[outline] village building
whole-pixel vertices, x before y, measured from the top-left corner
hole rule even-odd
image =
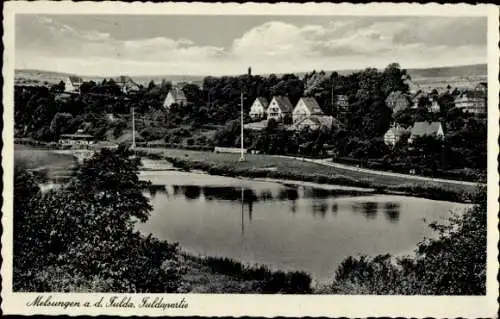
[[[120,76],[119,78],[115,80],[115,83],[119,86],[122,93],[126,94],[132,94],[137,93],[140,89],[140,87],[131,77],[127,76]]]
[[[413,142],[415,138],[419,137],[428,136],[433,136],[439,139],[444,139],[444,131],[441,122],[415,122],[411,130],[409,139],[408,140],[409,144]]]
[[[163,104],[164,108],[169,109],[172,105],[177,104],[175,105],[183,106],[187,104],[187,99],[184,93],[181,88],[175,87],[168,92]]]
[[[471,91],[470,90],[462,93],[455,98],[455,106],[461,110],[466,113],[470,113],[479,115],[480,114],[486,114],[487,106],[487,102],[485,93],[479,90],[475,90]]]
[[[307,128],[314,131],[323,128],[331,130],[335,122],[338,126],[337,120],[333,116],[329,116],[320,114],[313,114],[294,123],[290,128],[291,130],[300,131]]]
[[[272,100],[267,109],[267,120],[273,119],[278,122],[282,122],[286,116],[292,116],[293,107],[287,96],[275,96]]]
[[[401,140],[402,136],[410,133],[410,130],[403,127],[397,124],[390,127],[388,131],[384,134],[384,142],[387,146],[391,146],[392,147]]]
[[[389,94],[385,101],[387,106],[395,113],[408,108],[411,104],[409,97],[400,91],[394,91]]]
[[[90,145],[94,143],[94,139],[92,135],[86,134],[80,133],[82,132],[78,132],[74,134],[63,134],[60,136],[59,143],[63,146],[69,145],[71,146],[75,145],[82,146],[86,146]]]
[[[314,97],[302,97],[298,102],[292,113],[292,118],[294,124],[313,115],[322,115],[323,112]]]
[[[76,76],[71,75],[67,77],[65,81],[65,92],[74,93],[79,93],[80,91],[80,87],[83,83],[83,79],[77,76]]]
[[[435,99],[431,99],[431,105],[428,107],[428,111],[434,113],[439,113],[441,108],[437,100]]]
[[[269,104],[266,98],[262,97],[257,97],[251,106],[249,114],[253,121],[254,120],[260,120],[265,119],[266,115],[267,107],[268,109]]]

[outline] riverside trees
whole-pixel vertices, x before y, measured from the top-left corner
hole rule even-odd
[[[57,189],[42,193],[35,177],[31,172],[18,168],[15,173],[14,212],[14,291],[102,291],[125,292],[175,292],[179,286],[181,270],[177,262],[179,247],[150,237],[145,237],[134,230],[134,224],[138,221],[144,221],[148,218],[151,207],[141,191],[147,183],[139,181],[137,174],[139,162],[123,147],[116,151],[105,150],[79,167],[75,175],[68,184]]]

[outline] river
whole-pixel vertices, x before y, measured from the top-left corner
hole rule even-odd
[[[336,268],[345,257],[363,254],[372,255],[388,253],[398,255],[412,253],[419,241],[434,234],[427,225],[434,220],[444,222],[452,210],[461,211],[468,205],[410,197],[374,194],[367,190],[347,187],[318,185],[311,183],[289,182],[215,176],[200,173],[175,170],[168,163],[143,159],[145,166],[140,175],[141,179],[150,180],[155,186],[145,193],[150,199],[153,209],[148,222],[136,225],[139,231],[173,242],[178,242],[185,251],[198,255],[228,257],[252,264],[265,264],[274,269],[307,271],[317,280],[330,281]],[[57,179],[58,175],[66,176],[74,163],[67,157],[50,158],[48,165],[43,159],[42,153],[28,157],[37,159],[37,164],[52,172],[51,178]],[[26,159],[28,154],[19,153],[16,149],[16,160]]]
[[[177,242],[189,253],[211,256],[229,257],[251,264],[265,264],[275,269],[290,270],[303,270],[312,274],[315,279],[322,281],[330,280],[337,266],[348,256],[361,254],[372,255],[388,253],[398,255],[412,253],[419,241],[434,234],[427,225],[434,220],[444,222],[452,210],[462,211],[468,205],[410,197],[374,194],[362,189],[338,186],[325,186],[308,183],[284,182],[215,176],[197,173],[176,171],[143,171],[140,176],[156,185],[153,191],[147,193],[154,208],[149,221],[136,227],[141,231],[152,234],[159,238]]]

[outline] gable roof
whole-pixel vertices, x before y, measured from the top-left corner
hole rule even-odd
[[[180,101],[178,100],[187,101],[187,99],[184,93],[181,89],[177,87],[173,87],[169,92],[169,94],[171,94],[175,101]]]
[[[288,97],[284,96],[275,96],[274,95],[273,100],[276,100],[276,102],[283,113],[290,113],[293,111],[293,107]]]
[[[311,114],[323,114],[323,112],[319,105],[314,97],[303,97],[299,100],[299,104],[301,100],[310,113]]]
[[[71,83],[74,84],[79,84],[83,83],[83,79],[82,78],[75,75],[71,75],[68,77]]]
[[[414,136],[435,135],[436,135],[441,127],[442,130],[442,127],[441,122],[415,122],[414,125],[411,130],[411,135]]]
[[[114,79],[115,83],[123,89],[124,87],[128,89],[135,89],[139,88],[139,86],[131,77],[127,76],[120,76],[116,79]]]
[[[257,97],[255,101],[254,102],[254,103],[258,101],[263,107],[266,110],[269,104],[266,98],[264,97]]]

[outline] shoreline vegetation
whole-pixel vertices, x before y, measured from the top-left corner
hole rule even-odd
[[[263,265],[249,265],[229,258],[196,256],[183,252],[178,244],[160,240],[134,230],[134,221],[146,221],[152,208],[140,190],[148,183],[138,179],[140,159],[132,157],[131,151],[121,148],[116,151],[104,150],[78,165],[69,183],[61,188],[42,193],[39,188],[36,174],[23,169],[22,161],[16,161],[14,192],[14,248],[13,291],[90,292],[171,292],[217,293],[348,294],[416,294],[479,295],[485,293],[486,251],[486,193],[484,189],[479,191],[474,202],[480,203],[464,214],[453,217],[449,226],[429,225],[438,232],[437,238],[419,243],[412,257],[374,256],[349,257],[341,263],[328,282],[316,283],[306,272],[273,270]],[[444,270],[442,264],[449,264]],[[35,265],[31,260],[39,260]]]
[[[467,185],[439,184],[440,183],[409,180],[405,184],[400,184],[389,176],[385,176],[377,178],[358,178],[337,172],[335,168],[309,162],[305,162],[295,159],[282,158],[266,155],[255,155],[247,154],[244,162],[237,161],[240,155],[231,153],[219,154],[211,152],[180,150],[176,149],[169,149],[162,153],[153,153],[142,150],[135,151],[137,155],[143,156],[153,159],[164,159],[171,163],[174,167],[188,171],[197,170],[213,175],[236,177],[263,178],[310,182],[321,184],[329,184],[373,189],[374,194],[388,194],[419,197],[427,199],[469,203],[474,201],[475,187]]]

